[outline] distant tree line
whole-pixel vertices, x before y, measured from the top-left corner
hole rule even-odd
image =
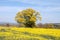
[[[36,27],[41,28],[56,28],[60,29],[60,25],[55,24],[51,23],[46,23],[44,24],[40,23],[36,25],[38,26]]]
[[[37,24],[36,28],[53,28],[60,29],[60,25],[51,23],[46,23],[44,24],[40,23],[38,24]],[[7,27],[24,27],[26,25],[20,24],[11,24],[13,25],[9,24],[0,24],[0,26]],[[33,28],[34,28],[34,27],[33,26]]]

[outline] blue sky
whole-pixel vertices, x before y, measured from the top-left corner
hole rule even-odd
[[[16,17],[17,12],[18,12],[25,9],[30,8],[32,8],[36,10],[37,11],[39,11],[42,17],[42,21],[37,21],[37,23],[41,22],[42,23],[60,23],[60,0],[0,0],[0,22],[7,22],[16,23],[16,21],[14,19],[15,15]]]

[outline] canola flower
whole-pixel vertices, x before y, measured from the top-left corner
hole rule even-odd
[[[11,27],[4,27],[0,26],[0,40],[4,39],[5,40],[21,40],[19,39],[24,40],[24,39],[27,40],[31,40],[29,39],[34,40],[60,40],[60,29],[50,29],[38,28],[23,28]]]

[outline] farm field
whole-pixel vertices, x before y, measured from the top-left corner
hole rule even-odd
[[[51,29],[39,28],[24,28],[12,27],[1,27],[0,25],[0,40],[60,40],[60,29]]]

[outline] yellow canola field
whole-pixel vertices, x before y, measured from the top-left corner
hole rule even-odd
[[[11,27],[0,27],[0,40],[60,40],[60,29],[51,29],[39,28],[23,28]]]

